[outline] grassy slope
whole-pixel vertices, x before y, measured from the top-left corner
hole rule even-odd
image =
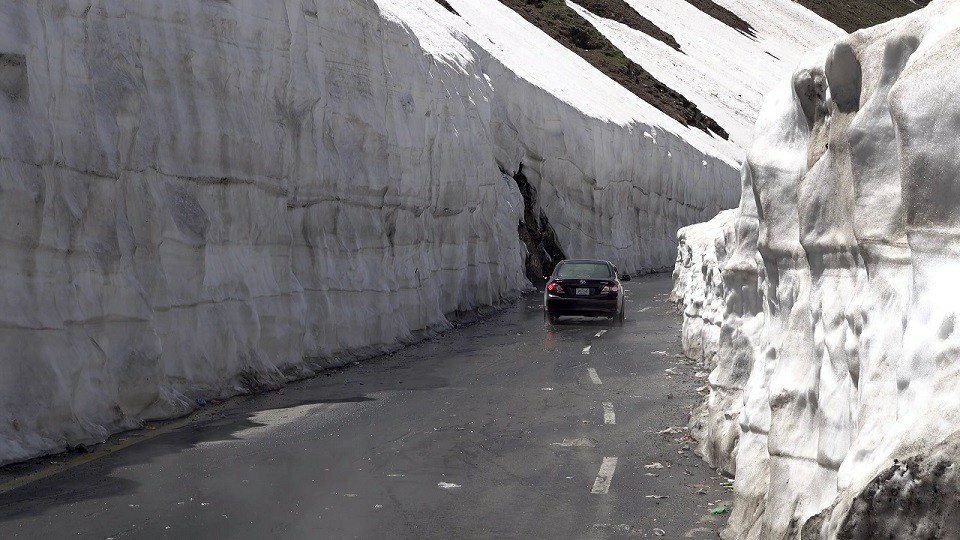
[[[914,2],[906,0],[796,0],[795,1],[849,32],[876,25],[910,13],[929,4],[930,0],[918,0]]]
[[[683,124],[716,134],[725,139],[729,136],[718,123],[698,109],[696,105],[655,78],[641,67],[630,60],[615,46],[589,23],[561,0],[499,0],[560,43],[576,53],[617,82],[652,105]]]

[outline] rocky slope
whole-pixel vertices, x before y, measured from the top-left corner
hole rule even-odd
[[[712,364],[710,399],[694,422],[705,458],[736,475],[736,504],[725,538],[956,538],[952,506],[960,405],[956,397],[957,250],[953,246],[958,226],[955,180],[960,172],[957,159],[956,54],[960,32],[960,1],[935,0],[929,7],[901,19],[852,34],[817,51],[767,97],[742,174],[743,193],[736,213],[682,231],[675,297],[685,307],[685,346]]]

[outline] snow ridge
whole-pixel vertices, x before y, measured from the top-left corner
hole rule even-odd
[[[743,194],[736,214],[682,230],[675,299],[685,307],[684,342],[712,365],[710,398],[694,422],[705,458],[736,474],[736,503],[725,538],[870,538],[879,535],[906,538],[948,537],[957,533],[947,509],[933,499],[956,491],[945,465],[957,461],[955,433],[960,429],[956,323],[960,294],[956,281],[960,256],[956,243],[960,222],[955,185],[960,172],[957,147],[958,99],[956,64],[960,18],[960,1],[940,0],[911,15],[843,38],[808,56],[789,79],[767,95],[742,174]]]

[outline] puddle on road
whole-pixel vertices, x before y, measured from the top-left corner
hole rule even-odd
[[[364,396],[352,396],[348,397],[310,400],[309,402],[287,407],[258,411],[251,414],[246,418],[247,422],[256,424],[232,433],[230,438],[225,440],[207,441],[196,444],[197,447],[213,446],[230,443],[263,435],[275,429],[298,421],[324,409],[331,405],[376,401],[375,398]]]

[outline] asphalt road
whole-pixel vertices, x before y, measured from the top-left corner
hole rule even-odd
[[[685,448],[685,432],[659,433],[666,428],[685,425],[705,375],[679,358],[679,318],[667,300],[671,277],[658,274],[629,282],[626,326],[586,320],[549,327],[542,320],[540,295],[531,295],[489,318],[395,353],[287,386],[284,390],[210,406],[190,418],[119,436],[89,453],[62,455],[0,470],[0,538],[220,538],[243,539],[282,538],[715,538],[725,516],[710,513],[730,496],[724,480]]]

